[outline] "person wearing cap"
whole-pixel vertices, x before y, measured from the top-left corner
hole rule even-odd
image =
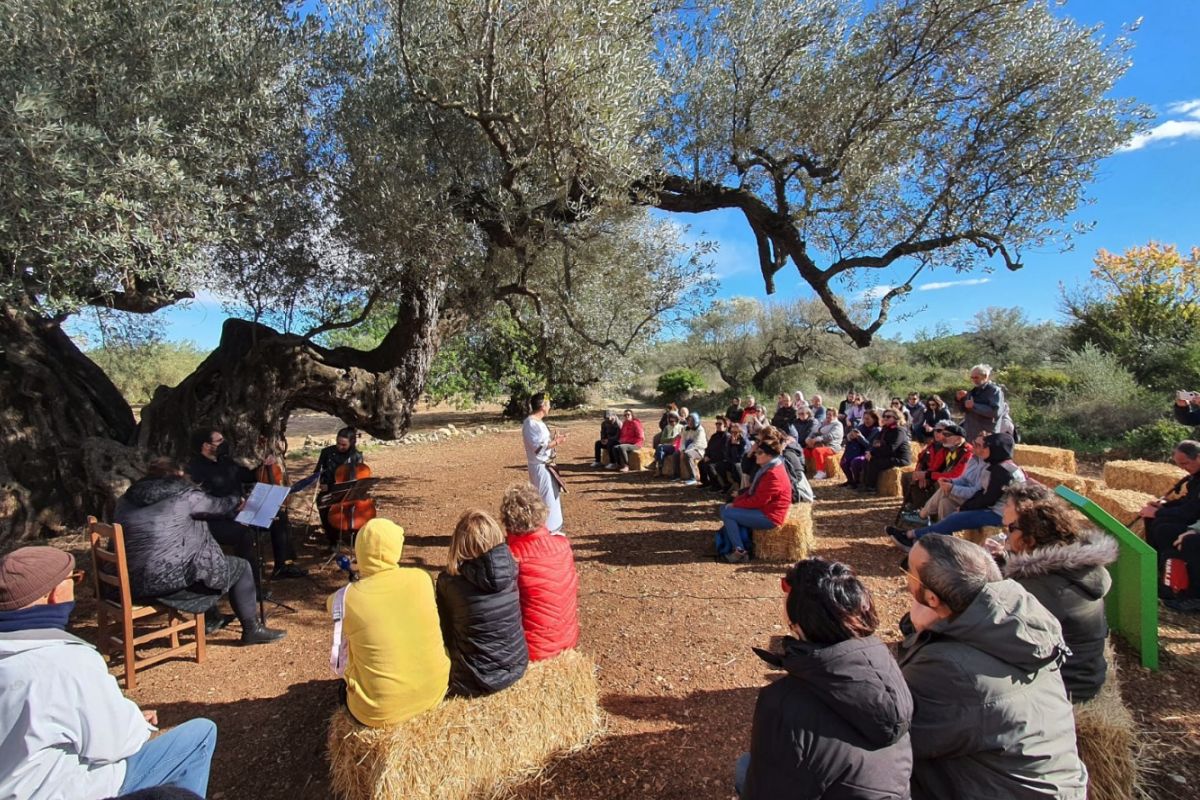
[[[942,480],[953,481],[963,474],[973,453],[973,447],[966,441],[961,427],[951,421],[942,420],[933,427],[933,442],[920,453],[915,471],[901,476],[904,493],[904,508],[910,510],[913,517],[917,516],[919,510],[935,496]]]
[[[0,780],[0,798],[76,798],[94,800],[162,785],[176,786],[205,797],[216,736],[216,724],[204,718],[192,719],[152,739],[158,717],[154,711],[145,712],[123,695],[99,653],[88,643],[65,631],[74,605],[74,557],[52,547],[22,547],[0,558]]]
[[[621,430],[621,424],[613,410],[605,410],[600,430],[600,438],[594,442],[594,460],[590,466],[597,468],[601,466],[601,458],[602,452],[609,450],[618,443]]]

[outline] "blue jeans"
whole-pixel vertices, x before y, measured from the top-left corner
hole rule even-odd
[[[655,459],[656,465],[661,466],[666,457],[677,452],[673,444],[661,444],[656,448]]]
[[[211,760],[214,752],[217,730],[215,723],[205,718],[195,718],[149,741],[136,753],[126,760],[126,774],[119,793],[125,794],[141,789],[165,785],[187,789],[202,797],[206,797]]]
[[[1003,517],[988,508],[983,510],[971,510],[955,512],[937,523],[913,531],[914,538],[918,539],[927,534],[936,534],[951,535],[959,530],[974,529],[989,526],[1001,526]]]
[[[732,550],[747,550],[750,539],[751,531],[755,529],[768,529],[776,527],[762,511],[757,509],[736,508],[730,504],[722,507],[721,516],[724,526],[726,539]]]
[[[739,797],[745,796],[743,795],[751,757],[749,752],[740,755],[735,764],[735,790]]]

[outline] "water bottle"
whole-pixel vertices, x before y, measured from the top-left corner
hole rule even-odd
[[[359,576],[352,568],[352,561],[350,557],[344,554],[339,554],[336,558],[336,562],[339,568],[347,574],[349,581],[353,582],[357,580]]]

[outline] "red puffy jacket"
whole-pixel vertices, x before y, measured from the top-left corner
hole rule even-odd
[[[507,544],[519,565],[518,584],[525,636],[531,661],[547,659],[576,646],[579,635],[577,608],[578,578],[570,543],[565,536],[553,535],[544,526],[535,531],[521,534],[508,533]]]
[[[640,447],[644,441],[644,430],[643,423],[638,419],[634,418],[623,422],[618,440],[618,444],[628,444],[635,445]]]
[[[736,508],[758,509],[777,526],[781,525],[786,521],[791,503],[791,484],[782,461],[756,476],[757,484],[752,484],[754,490],[739,495],[731,504]]]

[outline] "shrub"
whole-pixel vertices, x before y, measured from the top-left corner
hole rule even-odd
[[[705,385],[702,376],[692,369],[686,368],[676,368],[663,373],[657,380],[657,390],[664,398],[677,399],[685,397],[694,390],[703,389]]]
[[[1126,433],[1123,439],[1123,444],[1129,455],[1138,458],[1153,461],[1162,461],[1168,459],[1177,443],[1190,437],[1193,432],[1186,427],[1172,420],[1163,419],[1140,426]]]

